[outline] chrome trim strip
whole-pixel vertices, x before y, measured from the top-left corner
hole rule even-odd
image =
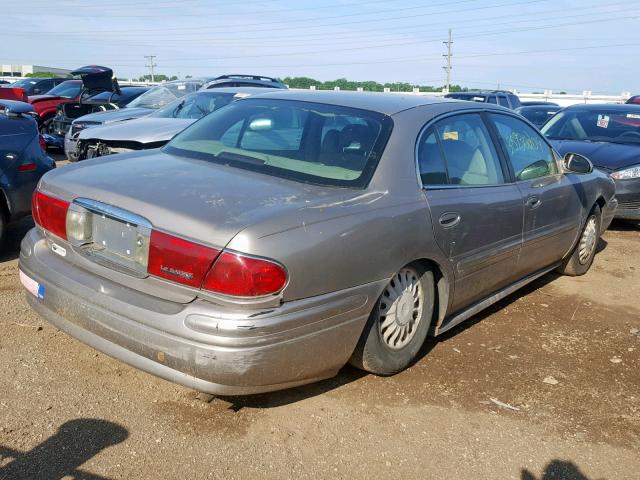
[[[108,204],[85,198],[76,198],[72,202],[94,213],[106,216],[116,220],[128,223],[134,226],[139,226],[151,229],[152,225],[147,219],[141,216]]]

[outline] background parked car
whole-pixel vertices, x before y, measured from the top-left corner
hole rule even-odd
[[[589,157],[595,166],[608,174],[616,181],[616,196],[619,202],[616,218],[640,221],[640,108],[634,105],[623,105],[603,104],[601,105],[576,105],[563,109],[541,129],[544,134],[561,154],[576,153]]]
[[[7,100],[0,100],[0,245],[1,245],[7,225],[24,217],[31,213],[31,199],[33,191],[42,175],[55,167],[54,161],[46,155],[45,147],[38,131],[37,123],[33,116],[33,106],[27,103]]]
[[[515,112],[521,115],[528,120],[538,128],[542,127],[545,123],[559,111],[563,108],[559,106],[551,104],[537,104],[535,105],[526,105],[516,108]]]
[[[29,77],[17,81],[11,84],[11,88],[20,88],[24,89],[27,96],[47,94],[53,88],[63,82],[69,80],[69,78],[49,78]]]
[[[502,108],[407,95],[273,90],[230,104],[192,124],[162,149],[129,153],[69,166],[44,177],[36,195],[35,218],[39,226],[23,239],[19,268],[29,304],[52,324],[96,348],[151,373],[213,394],[246,394],[301,385],[335,375],[347,361],[374,374],[389,375],[406,368],[416,358],[428,333],[441,334],[553,268],[570,275],[584,274],[592,263],[600,233],[609,224],[615,207],[613,181],[580,156],[567,156],[563,165],[544,137],[521,117]]]
[[[626,104],[629,104],[640,105],[640,95],[636,95],[631,97],[626,101]]]
[[[543,106],[541,105],[550,106],[558,106],[558,104],[553,102],[544,101],[538,100],[534,100],[532,101],[521,101],[521,106]]]
[[[134,99],[148,91],[152,87],[142,86],[120,86],[119,92],[102,92],[83,100],[82,103],[70,103],[64,107],[60,106],[57,110],[56,116],[53,119],[50,133],[56,137],[56,145],[60,148],[64,148],[64,137],[71,127],[72,121],[80,116],[85,115],[87,111],[96,112],[115,110],[123,108],[134,100]],[[71,117],[67,116],[69,113]]]
[[[202,88],[205,89],[227,87],[254,87],[275,88],[286,89],[289,87],[279,80],[269,77],[257,75],[250,75],[233,74],[229,75],[222,75],[206,83]]]
[[[175,101],[147,116],[126,122],[118,122],[92,128],[81,131],[78,138],[77,159],[80,160],[135,150],[142,150],[161,147],[182,130],[204,116],[238,99],[265,92],[265,88],[251,87],[237,87],[235,88],[218,88],[198,91]]]
[[[518,96],[509,91],[489,90],[473,90],[471,91],[450,93],[444,96],[447,98],[485,103],[497,104],[510,109],[518,108],[521,104]]]
[[[146,116],[174,101],[198,90],[210,79],[201,78],[166,82],[153,87],[127,104],[125,108],[114,110],[92,113],[76,117],[64,137],[64,148],[66,156],[71,160],[77,160],[77,141],[79,133],[86,128],[90,128],[109,123],[125,121]]]

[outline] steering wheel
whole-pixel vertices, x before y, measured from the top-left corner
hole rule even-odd
[[[629,136],[636,137],[640,138],[640,132],[630,131],[626,131],[619,135],[618,138],[627,137]]]

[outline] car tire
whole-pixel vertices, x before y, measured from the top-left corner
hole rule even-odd
[[[4,212],[2,211],[2,207],[0,204],[0,249],[1,251],[4,242],[6,231],[6,221],[4,216]]]
[[[432,271],[419,264],[410,264],[395,274],[378,299],[349,362],[355,367],[377,375],[386,376],[395,374],[407,368],[416,358],[425,340],[431,325],[435,300],[434,276]]]
[[[40,125],[39,128],[39,133],[44,134],[50,134],[52,133],[53,125],[53,117],[49,117],[45,119],[44,119]]]
[[[598,241],[600,237],[601,217],[601,211],[598,205],[595,205],[588,216],[577,243],[571,255],[564,260],[562,264],[557,270],[560,274],[571,276],[577,276],[584,275],[588,271],[592,264],[597,250]]]

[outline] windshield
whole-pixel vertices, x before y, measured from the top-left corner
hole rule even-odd
[[[201,85],[191,82],[186,83],[182,82],[176,83],[168,83],[156,86],[141,95],[127,105],[127,107],[138,108],[158,109],[177,99],[194,92],[198,90]]]
[[[207,92],[201,92],[186,96],[173,102],[161,109],[153,113],[150,117],[163,118],[198,119],[232,102],[235,95],[234,93],[218,93],[214,94]]]
[[[81,82],[69,81],[71,82],[63,82],[58,85],[49,91],[46,95],[51,95],[63,97],[68,98],[73,98],[77,97],[80,93],[82,85]]]
[[[531,107],[523,107],[517,112],[524,117],[532,123],[538,127],[540,127],[545,124],[548,119],[549,119],[559,111],[559,108],[551,106],[535,106]]]
[[[11,85],[12,88],[23,88],[27,89],[37,83],[37,80],[31,79],[23,79],[17,81],[12,84]]]
[[[640,109],[635,106],[628,109],[579,109],[560,112],[543,127],[542,132],[548,139],[567,140],[580,140],[585,141],[640,144]]]
[[[207,116],[179,134],[164,148],[167,153],[205,160],[279,177],[305,182],[329,185],[365,187],[376,167],[392,128],[392,119],[379,113],[337,106],[303,102],[266,99],[249,99],[236,102]]]

